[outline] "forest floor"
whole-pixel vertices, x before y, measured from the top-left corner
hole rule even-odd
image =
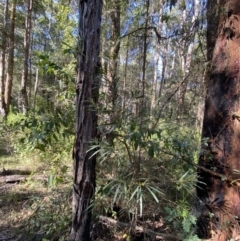
[[[10,145],[0,138],[0,241],[66,241],[70,231],[71,221],[71,169],[67,180],[63,180],[60,184],[54,185],[53,180],[49,179],[49,167],[44,162],[40,162],[37,156],[29,154],[27,159],[17,155],[9,147]],[[161,218],[153,222],[148,222],[147,226],[140,223],[129,226],[128,222],[121,221],[114,219],[114,217],[99,216],[94,223],[92,236],[94,241],[124,241],[163,240],[165,241],[176,240],[173,235],[171,237],[170,227],[163,225]],[[162,238],[154,239],[148,237],[156,235],[150,230],[156,230],[163,234]],[[147,236],[144,235],[148,232]]]
[[[50,186],[48,179],[49,175],[48,168],[45,163],[42,163],[37,160],[37,156],[31,156],[27,159],[16,155],[9,147],[10,145],[2,138],[0,138],[0,241],[31,241],[66,240],[66,238],[69,233],[69,222],[71,211],[71,204],[70,195],[71,189],[69,184],[63,183],[57,188],[53,185]],[[52,239],[44,238],[51,235],[51,233],[55,233],[55,237]],[[52,223],[56,223],[56,225],[51,225]],[[66,235],[62,235],[64,231]]]
[[[21,191],[20,195],[20,189],[16,191],[16,183],[5,183],[3,179],[4,175],[5,166],[14,166],[17,168],[15,160],[11,156],[11,152],[8,148],[8,144],[2,139],[0,139],[0,162],[1,166],[0,177],[2,181],[0,183],[0,236],[0,240],[20,240],[21,236],[20,231],[19,233],[20,228],[20,224],[17,224],[16,220],[17,215],[21,209],[21,205],[20,202],[25,200],[28,195],[26,192]]]

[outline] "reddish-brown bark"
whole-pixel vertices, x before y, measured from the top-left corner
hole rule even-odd
[[[240,57],[240,1],[236,0],[232,1],[224,0],[220,0],[218,6],[217,1],[209,1],[208,6],[209,15],[208,20],[208,34],[207,38],[208,50],[208,59],[211,63],[211,65],[207,79],[207,94],[206,98],[202,137],[206,139],[207,146],[203,147],[199,160],[199,165],[203,166],[218,173],[222,174],[227,178],[220,178],[212,175],[199,169],[199,181],[197,191],[197,195],[201,201],[200,214],[198,218],[197,227],[198,235],[202,238],[211,238],[215,241],[226,241],[232,238],[236,240],[240,216],[240,198],[239,194],[240,166],[240,75],[239,71]]]

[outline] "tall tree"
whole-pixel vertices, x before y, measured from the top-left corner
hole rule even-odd
[[[14,62],[14,56],[15,38],[15,25],[16,11],[16,7],[17,1],[15,0],[13,0],[12,7],[10,28],[9,35],[9,42],[8,61],[8,65],[7,72],[5,89],[5,93],[4,97],[5,97],[6,111],[8,114],[10,105],[11,100],[12,86],[13,80]]]
[[[8,0],[6,0],[4,3],[4,15],[2,33],[2,41],[0,57],[0,115],[4,117],[6,116],[6,106],[4,97],[5,85],[5,79],[6,57],[7,41],[8,17],[8,4],[9,6]]]
[[[21,86],[21,95],[22,107],[22,111],[25,115],[26,114],[28,105],[28,99],[26,87],[27,87],[28,72],[29,66],[29,52],[30,48],[31,30],[31,24],[32,6],[32,0],[28,0],[27,3],[27,12],[25,20],[25,27],[24,46],[24,62],[22,75]]]
[[[107,74],[108,76],[108,80],[110,83],[111,100],[112,104],[112,108],[116,111],[116,102],[118,95],[118,83],[119,79],[118,74],[119,57],[120,45],[120,18],[121,2],[117,0],[111,0],[111,4],[107,3],[111,6],[110,13],[111,24],[110,41],[110,54],[109,52],[110,57],[108,65],[108,70]],[[112,116],[110,121],[114,121],[114,117]]]
[[[197,231],[200,238],[212,238],[211,240],[218,241],[237,240],[238,224],[240,217],[240,199],[239,195],[240,165],[240,153],[239,149],[240,141],[240,74],[239,70],[240,56],[240,42],[239,38],[240,34],[239,22],[240,16],[240,1],[236,0],[225,0],[215,1],[209,0],[207,5],[208,17],[207,37],[208,59],[211,64],[210,70],[206,80],[207,84],[207,94],[205,102],[205,108],[202,137],[204,138],[204,143],[199,160],[199,178],[197,194],[201,202],[199,210],[200,212],[197,223]]]
[[[86,241],[90,240],[91,206],[90,207],[91,201],[94,196],[95,186],[95,171],[96,157],[94,153],[95,150],[89,151],[91,143],[93,143],[97,136],[97,112],[94,105],[98,102],[99,84],[99,76],[100,61],[99,57],[100,45],[100,30],[101,20],[102,0],[80,0],[79,29],[77,80],[76,87],[76,115],[76,131],[73,154],[74,162],[74,173],[73,196],[73,208],[72,227],[69,240],[74,241]]]
[[[187,17],[186,7],[187,3],[186,1],[183,1],[181,5],[182,9],[183,16],[182,17],[181,26],[183,33],[182,44],[180,54],[180,59],[181,67],[183,78],[182,83],[180,87],[179,106],[179,112],[183,111],[184,107],[185,96],[187,91],[188,81],[188,77],[191,65],[194,48],[195,36],[197,31],[198,25],[198,20],[200,8],[200,0],[194,0],[192,3],[194,7],[193,8],[193,13],[191,21],[191,25],[189,26],[187,30],[186,29],[186,25],[188,20]]]
[[[103,54],[104,58],[102,58],[102,66],[104,66],[105,78],[102,79],[103,92],[106,98],[105,101],[108,108],[111,112],[108,117],[105,114],[105,120],[111,123],[115,123],[119,118],[119,108],[120,106],[116,103],[119,99],[119,70],[120,48],[120,36],[121,24],[120,20],[121,14],[121,10],[123,3],[117,0],[110,0],[106,1],[103,1],[103,13],[105,13],[103,16],[104,21],[102,34],[103,38],[102,45]]]
[[[154,59],[154,74],[152,86],[152,91],[151,106],[151,110],[153,110],[154,109],[156,105],[157,93],[158,75],[159,71],[159,66],[160,50],[160,46],[159,41],[156,41],[155,46],[156,51]],[[158,4],[159,12],[158,21],[158,25],[156,29],[161,36],[162,27],[162,23],[163,7],[163,1],[161,0],[160,1]],[[166,65],[164,62],[164,58],[163,57],[162,66],[162,76],[164,76],[164,69]],[[159,92],[161,96],[161,90],[163,85],[164,79],[163,77],[161,80],[159,91]]]

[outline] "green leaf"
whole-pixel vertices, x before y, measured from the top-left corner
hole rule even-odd
[[[120,191],[120,185],[118,185],[114,195],[113,202],[114,203],[116,203],[116,200]]]
[[[165,194],[158,188],[151,186],[152,187],[148,187],[150,188],[157,193],[163,196],[165,196]]]
[[[140,206],[140,216],[142,216],[143,210],[143,200],[142,191],[140,190],[139,204]],[[141,189],[141,188],[140,187],[140,189]]]
[[[139,190],[139,185],[134,191],[131,196],[129,200],[130,202],[132,200],[135,195]]]
[[[187,219],[184,219],[182,223],[184,231],[186,232],[190,232],[190,230],[192,223],[188,220],[190,219],[185,218]]]

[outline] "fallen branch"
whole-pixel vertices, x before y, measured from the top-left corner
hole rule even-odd
[[[37,176],[21,175],[6,175],[8,176],[4,176],[0,177],[0,183],[12,183],[25,182],[29,180],[40,181],[47,181],[48,179],[46,177],[42,176]]]
[[[174,235],[169,234],[161,233],[156,232],[149,229],[147,229],[141,226],[137,226],[129,223],[126,223],[120,222],[114,219],[104,216],[99,216],[99,220],[103,223],[113,226],[116,226],[122,228],[130,228],[136,232],[144,233],[150,235],[148,236],[153,236],[157,239],[162,239],[171,240],[169,239],[176,240],[181,240],[181,239]]]
[[[1,236],[0,241],[5,241],[15,238],[15,234],[14,236],[6,237],[2,237]]]

